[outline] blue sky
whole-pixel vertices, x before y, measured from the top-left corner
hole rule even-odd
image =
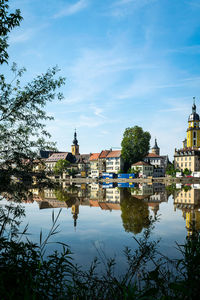
[[[61,70],[60,74],[66,77],[66,84],[63,89],[64,97],[63,102],[55,102],[47,106],[47,110],[56,120],[46,125],[60,151],[70,151],[74,131],[77,127],[78,139],[81,153],[97,152],[101,150],[120,146],[125,128],[137,125],[150,132],[152,137],[151,146],[156,136],[161,150],[161,154],[168,154],[172,158],[175,147],[181,147],[186,134],[188,116],[191,111],[192,97],[196,96],[197,109],[200,114],[200,0],[194,0],[42,0],[10,0],[10,8],[20,8],[24,18],[20,27],[12,31],[9,41],[10,45],[9,50],[10,59],[27,68],[26,79],[30,80],[38,74],[45,72],[48,67],[58,65]]]

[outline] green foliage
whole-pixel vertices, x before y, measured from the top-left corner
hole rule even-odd
[[[65,79],[61,77],[57,77],[58,67],[50,68],[46,73],[39,75],[29,83],[21,82],[21,78],[25,72],[25,68],[19,69],[15,63],[11,66],[11,73],[12,80],[7,80],[4,74],[0,74],[0,150],[1,156],[0,165],[0,169],[7,170],[7,174],[16,176],[17,178],[23,176],[21,171],[24,171],[24,175],[31,171],[39,158],[38,154],[40,149],[55,150],[55,143],[46,142],[46,139],[50,138],[50,134],[46,131],[44,122],[54,118],[48,116],[44,110],[45,105],[55,99],[62,99],[62,93],[57,93],[57,89],[64,85]],[[19,9],[11,13],[9,9],[8,0],[0,0],[0,65],[8,61],[8,55],[7,51],[8,45],[8,35],[13,28],[20,25],[22,18]]]
[[[185,168],[183,172],[183,174],[187,176],[187,175],[191,175],[191,171],[187,168]]]
[[[180,170],[179,169],[175,169],[174,165],[170,163],[170,164],[167,165],[166,172],[167,175],[172,175],[170,176],[175,177],[176,176],[176,172],[180,172]]]
[[[68,174],[73,177],[79,172],[75,169],[73,168],[68,170]]]
[[[8,61],[8,54],[7,50],[8,46],[7,39],[8,41],[8,35],[13,28],[16,27],[20,25],[20,21],[23,19],[22,17],[19,9],[15,10],[15,12],[10,12],[9,9],[8,0],[0,0],[0,64],[7,63]]]
[[[57,98],[61,100],[62,96],[60,93],[56,94],[56,89],[60,87],[64,84],[64,78],[54,78],[58,70],[56,67],[48,70],[45,74],[37,76],[33,81],[22,86],[19,79],[25,70],[17,70],[15,63],[11,69],[15,75],[15,80],[11,83],[7,83],[4,75],[0,75],[0,147],[1,157],[0,168],[15,172],[26,169],[32,170],[35,158],[39,159],[38,154],[40,149],[51,149],[55,145],[44,140],[50,137],[49,133],[45,129],[44,121],[54,119],[47,115],[43,108],[47,102],[52,101]]]
[[[184,192],[190,191],[188,190],[191,190],[192,187],[189,185],[185,185],[181,188],[185,191]]]
[[[63,174],[63,172],[66,172],[70,165],[70,162],[66,160],[62,159],[61,159],[57,161],[54,168],[54,172],[57,174]]]
[[[151,137],[149,132],[145,132],[142,128],[138,126],[135,126],[130,128],[126,128],[123,137],[121,144],[122,148],[122,156],[125,161],[125,168],[127,169],[134,163],[141,160],[148,154],[150,146],[150,139]]]

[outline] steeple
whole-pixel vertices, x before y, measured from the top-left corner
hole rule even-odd
[[[74,137],[74,138],[72,142],[73,143],[71,147],[71,151],[73,155],[79,155],[79,147],[77,137],[76,129],[75,128]]]
[[[190,148],[199,148],[200,146],[200,131],[199,124],[200,120],[199,115],[196,111],[195,97],[193,97],[192,113],[189,116],[188,121],[187,138],[187,147]]]
[[[155,155],[160,155],[160,149],[157,144],[157,140],[155,137],[155,144],[153,148],[152,146],[152,153],[157,154]]]
[[[195,101],[195,97],[193,97],[193,101],[192,112],[194,115],[196,112],[196,108]]]
[[[78,144],[77,136],[76,129],[75,129],[73,142],[74,143],[72,144],[77,146]]]

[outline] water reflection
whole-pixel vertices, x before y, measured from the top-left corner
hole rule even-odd
[[[39,209],[66,208],[71,210],[71,219],[75,228],[78,226],[78,219],[80,219],[80,207],[84,206],[92,208],[99,208],[99,211],[121,211],[121,218],[123,227],[125,231],[135,234],[139,234],[143,229],[149,227],[149,219],[151,215],[158,215],[161,203],[167,203],[170,195],[173,197],[174,212],[182,210],[182,216],[184,220],[188,235],[192,234],[193,230],[200,230],[200,184],[196,184],[183,186],[178,184],[166,187],[162,184],[158,183],[148,184],[129,184],[130,188],[123,187],[124,183],[120,184],[112,183],[105,183],[101,185],[96,183],[75,185],[67,185],[64,181],[62,185],[52,188],[29,188],[26,192],[26,198],[21,198],[23,202],[29,203],[38,202]],[[12,200],[12,193],[5,193],[3,195],[8,201]]]
[[[132,184],[130,188],[120,187],[113,183],[99,185],[95,183],[91,184],[69,185],[63,182],[63,185],[49,188],[44,188],[33,186],[26,191],[26,197],[21,197],[23,203],[28,203],[25,206],[26,216],[24,220],[25,225],[29,222],[29,230],[32,234],[33,241],[37,241],[37,238],[41,229],[47,232],[51,226],[51,215],[54,208],[63,208],[59,221],[60,227],[60,232],[56,235],[55,240],[61,242],[65,242],[70,245],[76,254],[76,258],[81,263],[89,263],[89,260],[96,255],[96,249],[91,245],[103,245],[103,250],[111,256],[117,254],[122,253],[124,246],[134,246],[131,237],[134,235],[140,235],[143,230],[149,226],[149,220],[151,216],[160,215],[160,220],[155,226],[155,237],[161,237],[161,251],[168,254],[174,256],[174,241],[182,243],[186,235],[190,235],[195,230],[200,230],[200,185],[195,185],[185,186],[179,185],[165,186],[159,183],[138,185]],[[4,192],[3,196],[8,200],[12,200],[12,192],[8,193]],[[18,199],[21,194],[17,194]]]
[[[143,228],[147,228],[149,224],[150,208],[154,215],[156,215],[159,209],[160,202],[167,202],[168,198],[167,192],[164,185],[158,183],[150,185],[146,184],[140,185],[132,185],[132,188],[124,188],[116,186],[116,184],[112,183],[100,185],[95,183],[90,184],[72,185],[65,185],[62,187],[55,189],[45,189],[41,190],[37,189],[32,189],[33,198],[32,199],[38,203],[40,209],[57,208],[71,208],[71,211],[75,228],[77,225],[77,220],[79,216],[79,206],[86,206],[98,208],[101,210],[107,210],[111,212],[117,210],[121,210],[121,215],[122,221],[125,231],[137,234],[141,232]]]
[[[182,210],[182,215],[184,219],[186,222],[186,227],[188,235],[189,237],[193,232],[194,230],[199,232],[200,228],[200,184],[195,184],[191,185],[185,185],[187,186],[183,187],[180,185],[176,185],[176,189],[174,196],[174,210]]]

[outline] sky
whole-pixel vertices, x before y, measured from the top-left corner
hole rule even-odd
[[[30,81],[36,76],[44,72],[50,67],[58,65],[60,69],[60,75],[66,77],[66,84],[62,89],[65,98],[60,102],[56,101],[47,105],[46,111],[56,119],[47,124],[47,128],[60,151],[71,151],[74,129],[77,128],[77,136],[80,147],[80,153],[98,152],[104,149],[120,147],[125,128],[137,125],[150,132],[152,147],[156,136],[161,155],[168,155],[172,159],[175,148],[180,148],[186,136],[187,120],[192,108],[194,95],[196,98],[197,112],[200,112],[200,0],[194,0],[42,0],[10,0],[10,9],[19,8],[24,19],[19,27],[13,30],[9,37],[9,50],[10,62],[15,61],[19,67],[26,66],[25,80]]]

